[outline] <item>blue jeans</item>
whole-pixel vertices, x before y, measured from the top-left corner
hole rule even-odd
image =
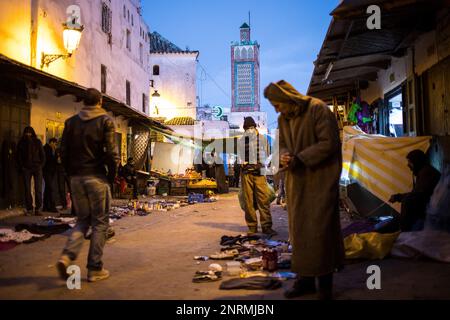
[[[106,240],[106,233],[109,226],[109,215],[111,199],[111,193],[109,185],[105,178],[94,176],[75,176],[70,178],[71,194],[74,208],[78,218],[77,223],[62,253],[66,255],[72,260],[76,260],[81,249],[86,234],[91,226],[92,228],[92,235],[91,237],[87,268],[90,270],[101,270],[103,266],[102,258],[103,254],[103,250]]]

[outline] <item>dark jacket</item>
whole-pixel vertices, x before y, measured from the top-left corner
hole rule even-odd
[[[17,148],[18,164],[20,168],[30,169],[33,170],[41,168],[44,166],[46,160],[45,155],[41,141],[36,137],[34,136],[30,138],[22,137],[19,142]]]
[[[43,170],[44,170],[44,172],[52,173],[56,173],[57,166],[57,162],[56,151],[55,153],[49,144],[46,144],[44,147],[45,156],[46,160]]]
[[[61,149],[62,161],[67,174],[70,176],[80,176],[91,175],[108,177],[109,181],[113,181],[117,172],[117,166],[119,159],[114,137],[115,131],[114,123],[104,109],[96,107],[84,107],[79,114],[72,117],[66,120],[61,145]]]

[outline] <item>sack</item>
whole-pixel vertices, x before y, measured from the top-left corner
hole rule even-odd
[[[400,234],[400,232],[393,233],[389,234],[382,234],[375,232],[368,232],[370,233],[354,234],[350,235],[344,239],[345,255],[345,259],[365,259],[376,260],[385,258],[390,252],[392,248],[394,243]]]
[[[433,193],[430,199],[428,208],[427,209],[427,213],[425,227],[428,230],[440,230],[450,232],[450,166],[449,164],[441,177],[439,182],[435,188]]]

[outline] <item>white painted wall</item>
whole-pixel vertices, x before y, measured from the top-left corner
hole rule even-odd
[[[0,1],[0,34],[2,38],[0,46],[0,53],[19,61],[31,65],[30,55],[31,49],[30,37],[31,23],[31,3],[38,3],[38,21],[36,55],[36,68],[40,69],[41,56],[42,52],[53,54],[66,54],[63,42],[63,24],[67,19],[66,9],[71,5],[78,5],[81,10],[81,22],[84,26],[79,48],[74,53],[72,57],[66,60],[60,59],[43,68],[43,71],[87,87],[101,88],[101,63],[107,67],[107,94],[121,101],[126,103],[126,79],[131,82],[131,106],[142,112],[142,94],[149,95],[149,55],[150,41],[147,35],[147,41],[141,37],[140,32],[143,28],[146,35],[150,32],[148,27],[138,13],[139,0],[41,0],[17,1]],[[108,45],[108,35],[102,31],[102,2],[108,3],[112,11],[112,43]],[[131,51],[126,48],[126,32],[128,28],[131,32]],[[144,53],[143,62],[140,62],[139,47],[142,43]],[[128,10],[133,17],[134,26],[128,20]],[[124,5],[127,13],[124,19],[123,12]],[[147,101],[147,114],[149,104]]]
[[[151,95],[156,89],[160,95],[159,101],[155,105],[155,101],[151,101],[151,116],[165,117],[169,120],[175,117],[191,117],[196,120],[197,97],[196,92],[196,81],[197,53],[164,53],[164,54],[150,53],[150,71],[151,79],[154,80],[154,87],[150,94]],[[160,76],[153,76],[153,66],[157,64],[160,68]],[[156,105],[160,114],[156,115]]]
[[[65,120],[66,120],[79,112],[83,106],[83,102],[76,102],[74,96],[70,95],[59,97],[56,96],[55,90],[44,87],[40,87],[37,92],[36,96],[31,98],[31,118],[30,125],[35,129],[36,133],[43,142],[47,141],[46,126],[48,121],[52,121],[64,124]],[[116,131],[117,132],[122,134],[122,147],[121,160],[124,165],[126,162],[128,121],[121,116],[115,117],[111,112],[107,112],[114,122]]]

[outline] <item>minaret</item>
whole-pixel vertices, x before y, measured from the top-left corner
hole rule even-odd
[[[251,27],[245,22],[240,28],[240,41],[232,43],[231,47],[232,85],[232,112],[260,112],[260,81],[259,44],[255,41],[251,41]]]

